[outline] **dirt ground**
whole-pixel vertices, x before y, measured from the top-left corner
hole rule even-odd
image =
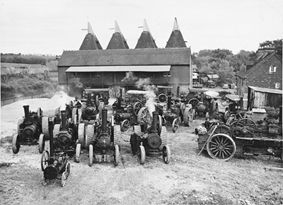
[[[213,160],[204,153],[198,157],[197,136],[193,134],[194,128],[200,124],[202,120],[197,120],[189,127],[180,127],[176,133],[168,132],[168,140],[172,153],[172,160],[170,164],[164,164],[161,157],[157,158],[147,158],[144,166],[140,165],[137,160],[130,152],[129,136],[130,132],[115,137],[121,148],[120,166],[116,167],[112,164],[96,164],[92,167],[88,166],[88,156],[86,151],[83,152],[81,163],[76,163],[71,160],[71,174],[65,187],[61,187],[59,181],[54,181],[44,187],[43,182],[43,174],[40,168],[40,160],[41,156],[38,152],[37,146],[22,146],[18,155],[12,154],[11,145],[11,135],[16,129],[14,123],[24,112],[13,108],[27,102],[22,102],[17,104],[2,107],[1,122],[0,161],[0,204],[127,204],[131,205],[148,204],[239,204],[245,205],[260,204],[283,204],[283,172],[265,169],[265,167],[281,167],[280,160],[276,158],[256,158],[249,156],[243,159],[234,158],[227,162]],[[37,100],[28,102],[36,106]]]

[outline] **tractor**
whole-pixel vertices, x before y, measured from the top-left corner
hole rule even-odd
[[[45,150],[42,154],[41,161],[41,168],[43,172],[44,184],[47,184],[51,180],[56,180],[56,179],[60,180],[62,188],[66,183],[66,181],[70,174],[70,166],[69,157],[73,155],[73,150],[72,141],[70,133],[64,132],[58,133],[56,129],[52,134],[52,129],[54,125],[54,119],[49,118],[49,126],[51,134],[49,144],[49,150]],[[62,130],[66,130],[66,125],[62,122]],[[61,118],[63,119],[66,117],[64,116]],[[62,115],[66,115],[63,112]]]
[[[45,141],[49,137],[48,118],[49,117],[42,116],[42,111],[39,107],[37,111],[38,112],[30,112],[29,107],[29,105],[25,105],[23,106],[24,110],[24,117],[18,121],[17,128],[17,134],[14,135],[12,141],[12,150],[14,154],[18,153],[21,145],[34,145],[38,144],[39,146],[39,152],[42,153],[44,149]]]
[[[139,161],[141,165],[145,163],[146,156],[158,156],[163,155],[163,160],[167,165],[170,161],[171,154],[170,149],[168,144],[167,146],[167,136],[166,127],[161,125],[162,123],[160,122],[161,118],[155,110],[152,114],[152,120],[150,120],[149,111],[144,116],[143,121],[138,126],[134,126],[134,132],[130,138],[131,149],[133,155],[137,155]],[[145,109],[143,112],[146,113]]]

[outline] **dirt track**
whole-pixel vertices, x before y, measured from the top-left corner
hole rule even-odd
[[[273,171],[265,171],[264,167],[280,167],[280,159],[273,158],[269,160],[264,158],[258,159],[251,157],[240,159],[233,158],[231,161],[225,162],[214,160],[204,154],[197,156],[197,136],[191,133],[200,122],[198,119],[191,128],[181,127],[176,134],[169,133],[169,141],[172,151],[172,160],[170,164],[164,164],[161,158],[147,158],[144,166],[139,165],[136,158],[130,154],[129,135],[122,135],[118,137],[121,148],[121,163],[117,168],[110,164],[95,164],[92,168],[87,165],[88,160],[86,151],[79,165],[71,160],[71,174],[64,188],[60,187],[60,183],[56,181],[46,186],[42,186],[43,176],[40,167],[40,156],[36,146],[28,147],[22,147],[17,155],[12,154],[10,141],[11,137],[4,138],[9,135],[3,135],[9,128],[2,117],[0,157],[0,204],[127,204],[243,204],[283,204],[283,172]]]

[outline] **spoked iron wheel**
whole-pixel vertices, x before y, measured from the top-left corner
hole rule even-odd
[[[236,151],[236,145],[233,139],[229,136],[225,134],[216,134],[211,137],[206,146],[208,154],[214,159],[220,159],[226,161],[232,158],[234,155]]]
[[[145,150],[144,146],[140,145],[137,155],[138,155],[138,159],[141,165],[142,163],[142,166],[145,162],[145,158],[146,154],[145,155]]]
[[[134,113],[137,117],[139,111],[142,107],[142,104],[139,102],[135,102],[133,106]]]
[[[169,146],[167,145],[163,147],[162,154],[164,163],[168,164],[170,161],[171,156],[171,152]]]
[[[193,109],[194,108],[198,105],[199,101],[198,99],[194,98],[191,99],[187,102],[192,105]]]
[[[230,135],[231,132],[229,127],[225,125],[217,125],[217,127],[215,131],[214,130],[214,134],[218,134],[221,133],[225,134]]]
[[[175,133],[179,127],[180,121],[180,119],[179,118],[175,118],[173,121],[172,125],[172,129],[173,133]]]
[[[48,165],[49,159],[49,152],[48,151],[44,151],[42,154],[41,161],[41,168],[43,172]]]

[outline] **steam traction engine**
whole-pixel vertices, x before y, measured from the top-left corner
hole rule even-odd
[[[140,110],[145,103],[145,96],[143,95],[146,95],[147,91],[135,90],[128,90],[125,97],[125,98],[124,102],[122,98],[121,95],[113,105],[114,116],[115,124],[116,124],[120,125],[120,129],[122,132],[126,131],[131,127],[129,126],[137,125],[137,118],[139,110]]]
[[[153,112],[153,116],[151,124],[146,120],[139,126],[134,126],[134,132],[131,136],[130,138],[131,148],[133,155],[137,155],[139,160],[140,164],[144,164],[145,162],[146,155],[149,156],[158,156],[162,154],[164,161],[167,165],[170,161],[171,154],[169,146],[167,144],[167,135],[166,128],[165,126],[161,126],[160,119],[158,113],[157,111]]]
[[[37,112],[30,112],[29,109],[29,105],[25,105],[23,106],[24,110],[24,118],[23,118],[18,121],[17,128],[17,134],[14,135],[12,141],[12,149],[14,154],[15,154],[19,153],[20,145],[32,145],[39,144],[39,152],[42,153],[44,149],[45,141],[49,136],[48,122],[48,118],[46,117],[42,117],[42,112],[40,108],[38,108]]]
[[[89,149],[89,167],[90,165],[91,167],[94,162],[110,162],[113,158],[114,160],[114,165],[117,166],[119,161],[120,152],[119,151],[119,147],[114,141],[114,123],[112,120],[111,122],[107,121],[107,110],[103,108],[102,113],[102,117],[101,124],[98,125],[94,127],[94,134],[90,140]]]
[[[102,110],[104,106],[107,102],[106,103],[103,99],[99,99],[98,96],[93,93],[87,93],[86,95],[86,99],[81,100],[85,103],[82,108],[82,113],[78,126],[78,141],[76,147],[76,152],[75,161],[78,162],[80,161],[80,157],[81,149],[86,148],[84,149],[88,149],[91,141],[96,134],[97,128],[99,127],[100,123],[100,117],[102,114]]]
[[[65,186],[66,181],[70,174],[70,166],[69,157],[73,155],[74,150],[73,146],[74,140],[72,136],[73,132],[68,132],[68,126],[64,123],[66,123],[65,115],[66,115],[65,111],[61,111],[62,119],[65,119],[60,126],[61,128],[58,132],[58,126],[56,123],[53,130],[53,133],[50,137],[50,142],[49,151],[47,150],[44,151],[41,158],[41,168],[43,172],[44,180],[45,184],[46,183],[51,180],[59,179],[61,182],[61,186]],[[50,117],[49,121],[49,125],[51,133],[53,125],[54,119],[53,121]]]
[[[162,93],[158,97],[159,103],[157,106],[158,113],[163,117],[164,124],[171,126],[173,132],[174,134],[179,127],[181,120],[181,112],[179,99],[175,99],[173,104],[171,95],[166,96],[166,95]]]

